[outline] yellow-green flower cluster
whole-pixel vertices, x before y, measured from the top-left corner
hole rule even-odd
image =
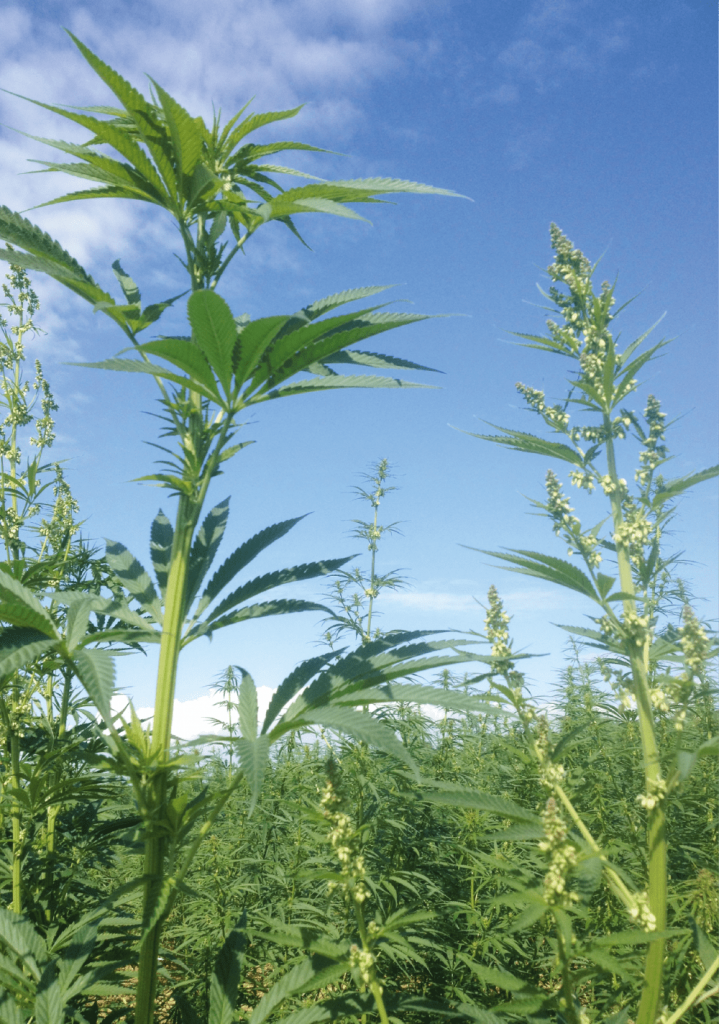
[[[654,395],[649,395],[644,413],[645,419],[649,427],[649,432],[643,442],[644,450],[639,454],[640,467],[635,474],[637,482],[643,487],[648,486],[657,467],[667,458],[667,447],[663,444],[666,414],[661,411],[660,404]]]
[[[332,782],[328,780],[320,801],[322,812],[330,827],[328,838],[340,866],[341,882],[330,881],[327,889],[331,893],[340,887],[347,896],[360,906],[367,898],[370,892],[364,881],[366,874],[364,858],[357,849],[356,833],[350,816],[339,809],[341,802],[333,786]]]
[[[501,660],[502,664],[497,666],[499,671],[509,671],[513,668],[512,655],[512,646],[509,636],[508,626],[510,619],[509,615],[503,610],[503,604],[495,587],[491,586],[488,592],[488,600],[489,604],[485,618],[486,639],[492,644],[491,652],[493,657]]]
[[[358,971],[363,985],[369,985],[373,979],[374,971],[374,967],[376,960],[372,952],[361,948],[355,944],[350,947],[349,958],[350,967]]]
[[[701,677],[705,671],[706,663],[710,654],[710,644],[706,633],[691,607],[687,603],[683,610],[683,624],[679,630],[679,643],[682,649],[685,667],[685,677],[689,682],[695,677]]]
[[[649,932],[656,930],[656,916],[650,911],[647,893],[643,892],[635,894],[635,904],[629,911],[630,916],[644,931]]]
[[[541,815],[546,838],[538,843],[539,849],[549,856],[549,868],[544,878],[543,889],[544,899],[551,905],[567,907],[579,901],[578,894],[570,889],[568,881],[572,870],[576,867],[578,859],[576,846],[568,838],[568,830],[554,798],[550,796]]]
[[[548,470],[545,479],[545,485],[548,497],[546,508],[554,523],[554,532],[558,536],[563,529],[572,531],[575,526],[579,526],[579,520],[571,514],[574,510],[571,506],[567,497],[563,494],[561,484],[553,470]]]

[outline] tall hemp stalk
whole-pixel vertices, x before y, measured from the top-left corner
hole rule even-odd
[[[0,426],[0,527],[5,557],[3,569],[21,579],[34,579],[42,586],[61,577],[72,561],[71,542],[79,527],[75,520],[76,507],[60,465],[42,462],[54,439],[53,413],[58,409],[39,361],[35,359],[35,378],[31,387],[24,373],[26,339],[40,331],[33,319],[40,304],[23,267],[13,264],[2,285],[6,315],[0,317],[0,403],[7,412]],[[19,915],[23,909],[22,863],[28,844],[27,801],[24,797],[23,739],[35,716],[38,698],[48,697],[48,720],[61,729],[62,723],[55,722],[52,704],[53,672],[15,671],[4,675],[0,689],[0,717],[10,776],[12,835],[12,910]],[[61,804],[51,802],[47,809],[46,849],[50,865],[54,853],[55,823]],[[24,459],[22,449],[27,442],[34,454]],[[59,719],[68,714],[65,700]],[[47,501],[50,489],[54,500]]]
[[[312,303],[296,313],[254,320],[234,314],[215,290],[232,261],[261,226],[275,219],[299,237],[293,216],[317,211],[355,219],[359,216],[348,204],[378,202],[377,196],[402,192],[457,195],[419,183],[383,178],[329,182],[265,160],[285,150],[319,151],[305,143],[279,142],[260,145],[246,141],[251,131],[298,114],[299,109],[246,116],[244,107],[223,126],[218,114],[209,126],[186,110],[153,80],[147,99],[71,34],[78,49],[120,103],[119,107],[66,108],[31,101],[87,129],[92,137],[83,144],[41,139],[76,159],[67,163],[38,162],[48,171],[68,173],[99,185],[56,198],[52,203],[101,198],[133,199],[160,207],[174,218],[182,240],[188,284],[189,337],[162,337],[142,345],[137,337],[181,296],[141,308],[140,290],[117,261],[112,265],[125,299],[118,305],[59,244],[20,215],[0,207],[0,234],[14,249],[0,250],[0,257],[52,276],[114,320],[129,338],[138,358],[117,358],[85,365],[152,375],[159,385],[165,438],[176,438],[176,449],[165,448],[164,470],[145,477],[178,498],[174,527],[161,511],[151,527],[151,553],[159,591],[137,559],[121,543],[108,544],[106,557],[123,591],[106,599],[63,596],[55,600],[69,602],[69,628],[62,636],[35,607],[34,627],[49,638],[43,642],[77,672],[105,720],[114,757],[132,781],[145,828],[143,917],[135,1024],[148,1024],[153,1019],[161,931],[175,892],[198,845],[230,792],[189,805],[171,756],[172,717],[178,660],[182,648],[195,639],[247,618],[320,608],[310,601],[277,600],[241,607],[245,600],[287,582],[315,577],[337,569],[346,558],[298,566],[247,582],[209,609],[222,590],[259,552],[298,523],[297,519],[271,526],[238,548],[217,570],[197,600],[227,524],[228,500],[213,508],[200,525],[209,487],[225,462],[250,442],[235,443],[240,417],[249,406],[283,397],[334,388],[419,386],[385,376],[341,375],[331,365],[350,364],[380,369],[429,369],[402,359],[349,349],[355,342],[425,317],[384,311],[375,306],[325,319],[320,318],[346,303],[371,297],[382,288],[358,288]],[[96,645],[109,642],[160,643],[153,725],[146,733],[134,715],[121,736],[110,709],[114,672],[110,655]],[[395,643],[368,647],[348,687],[353,691],[406,674],[408,665],[446,643],[423,643],[389,654]],[[254,681],[244,681],[242,770],[252,776],[256,800],[269,737],[258,736]],[[366,735],[370,725],[356,722],[348,709],[332,714],[327,707],[325,725]],[[27,610],[37,599],[16,587],[11,594],[26,610],[16,615],[0,606],[0,618],[27,627]],[[338,683],[328,681],[317,689],[315,715],[339,696]],[[182,840],[204,812],[206,819],[184,860],[176,861]],[[304,177],[314,183],[286,189],[275,180],[277,174]],[[303,685],[327,663],[326,658],[306,663]],[[91,613],[102,617],[102,628],[83,635]],[[298,675],[279,688],[286,700],[295,692]],[[277,725],[270,737],[301,723],[296,713],[292,724]],[[30,639],[16,658],[31,658]],[[345,695],[341,702],[348,706],[364,699]]]
[[[516,388],[528,406],[561,441],[543,439],[529,433],[501,428],[501,435],[472,435],[518,450],[569,463],[571,484],[590,493],[597,489],[609,498],[611,530],[603,534],[605,519],[584,530],[553,471],[546,473],[547,501],[533,503],[552,520],[555,533],[569,545],[569,556],[578,556],[584,565],[531,551],[490,552],[515,571],[553,582],[584,595],[602,608],[594,629],[573,627],[569,630],[607,653],[603,663],[607,677],[637,708],[644,767],[645,789],[640,802],[647,812],[647,894],[633,894],[604,859],[608,884],[638,922],[659,937],[649,943],[636,1024],[654,1024],[661,1007],[667,904],[667,795],[682,782],[683,768],[663,768],[653,709],[671,702],[676,712],[677,748],[665,751],[664,761],[671,757],[680,765],[682,725],[694,681],[704,664],[708,643],[690,608],[674,642],[663,629],[660,579],[673,559],[663,559],[660,542],[663,528],[672,516],[672,500],[693,485],[719,475],[719,466],[666,482],[659,471],[668,458],[664,435],[665,417],[655,396],[648,396],[643,426],[638,416],[622,404],[639,388],[636,376],[666,343],[661,341],[641,352],[646,333],[619,352],[610,326],[616,317],[614,287],[605,281],[596,294],[591,280],[595,269],[554,224],[550,237],[556,260],[547,268],[552,284],[546,297],[552,302],[548,336],[520,334],[528,347],[570,359],[576,366],[565,401],[549,406],[543,392],[519,383]],[[641,448],[634,491],[620,474],[616,444],[631,435]],[[600,855],[599,846],[589,834],[556,776],[548,784],[587,843]],[[668,676],[667,661],[685,660],[684,676]],[[508,688],[505,695],[521,711],[520,693]],[[600,571],[604,557],[615,561],[613,574]],[[572,415],[591,414],[590,423],[572,424]]]

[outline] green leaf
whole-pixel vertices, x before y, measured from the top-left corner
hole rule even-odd
[[[151,375],[158,379],[171,381],[181,387],[187,387],[212,401],[217,402],[217,392],[209,389],[196,380],[184,377],[166,370],[164,368],[148,362],[130,359],[121,359],[116,357],[100,362],[76,363],[72,365],[122,372],[137,372]]]
[[[63,1024],[65,1017],[65,1010],[66,1000],[57,973],[56,965],[52,961],[45,967],[37,989],[34,1008],[36,1024]]]
[[[58,632],[48,611],[42,606],[33,592],[13,577],[4,571],[0,569],[0,620],[10,623],[16,626],[25,626],[39,631],[50,637],[57,638]]]
[[[199,347],[214,370],[226,393],[230,392],[232,377],[233,351],[238,338],[237,327],[229,307],[221,297],[209,289],[203,289],[193,293],[188,301],[188,315],[192,328],[194,341]]]
[[[192,382],[201,386],[204,394],[211,394],[219,403],[220,399],[216,382],[210,366],[202,351],[189,339],[174,337],[164,337],[138,346],[140,351],[153,355],[159,356],[186,373]]]
[[[492,557],[498,558],[510,563],[510,571],[537,577],[583,594],[601,604],[601,600],[597,594],[591,581],[581,569],[565,560],[535,552],[519,549],[511,549],[509,554],[470,548]]]
[[[241,920],[227,937],[216,960],[210,984],[208,1024],[230,1024],[234,1021],[246,939],[245,931],[247,914],[243,913]]]
[[[347,558],[341,558],[303,564],[289,568],[265,574],[246,583],[225,597],[207,617],[207,621],[211,622],[240,603],[267,591],[289,583],[308,580],[333,573],[351,559]]]
[[[115,669],[114,658],[109,651],[101,649],[80,649],[74,655],[73,659],[77,675],[105,722],[109,724],[112,720],[111,701],[115,686]]]
[[[298,318],[305,318],[311,321],[345,304],[372,296],[395,286],[373,286],[350,289],[339,293],[335,293],[325,298],[315,301],[294,315]]]
[[[251,399],[249,404],[293,395],[339,388],[427,388],[433,386],[394,378],[364,375],[356,375],[344,376],[334,375],[330,377],[316,377],[282,385],[278,388],[261,395],[256,399]]]
[[[197,532],[190,552],[188,564],[185,602],[186,612],[190,608],[205,577],[211,566],[225,531],[229,512],[229,497],[212,509],[205,518],[201,527]]]
[[[258,719],[258,706],[256,686],[252,677],[246,670],[238,666],[242,676],[239,692],[239,706],[238,710],[240,727],[242,735],[245,739],[252,740],[257,739]]]
[[[308,611],[319,611],[327,613],[328,609],[324,606],[314,602],[290,599],[282,599],[265,602],[243,607],[212,621],[205,621],[194,626],[188,631],[183,640],[183,646],[202,636],[210,636],[218,629],[255,618]]]
[[[263,1024],[279,1004],[291,996],[314,991],[336,982],[347,970],[346,964],[328,964],[323,958],[308,958],[289,970],[278,982],[273,985],[256,1006],[249,1020],[249,1024]]]
[[[115,260],[112,265],[113,271],[120,284],[127,303],[131,305],[137,305],[139,308],[141,301],[141,294],[137,285],[131,277],[124,272],[119,260]]]
[[[719,465],[717,465],[702,471],[664,482],[661,487],[656,493],[653,500],[653,504],[655,507],[675,497],[679,494],[698,483],[717,477],[719,474]]]
[[[174,528],[169,520],[160,509],[151,526],[150,549],[151,558],[161,595],[164,601],[167,586],[174,535]]]
[[[531,434],[512,430],[490,424],[500,431],[505,436],[477,434],[466,431],[462,431],[479,439],[486,440],[520,451],[558,459],[579,466],[583,465],[582,456],[574,449],[565,444],[549,441]]]
[[[197,615],[201,613],[221,591],[227,584],[263,550],[283,536],[306,516],[301,516],[272,525],[264,529],[256,534],[233,552],[213,575],[204,592],[198,606]]]
[[[242,387],[248,380],[255,377],[262,358],[269,347],[290,318],[286,316],[274,316],[253,321],[243,327],[238,336],[233,354],[233,365],[236,382],[238,387]]]
[[[106,559],[113,573],[124,588],[128,590],[139,603],[142,608],[153,616],[158,623],[162,624],[162,611],[161,604],[150,577],[142,565],[122,543],[106,540]]]
[[[344,648],[324,655],[320,655],[305,661],[298,666],[286,677],[272,696],[262,727],[262,734],[266,733],[275,718],[294,695],[331,661],[342,654]]]
[[[322,363],[363,365],[386,369],[394,368],[409,369],[432,372],[444,372],[402,358],[350,349],[337,352],[322,359]]]
[[[40,981],[41,973],[40,965],[44,965],[47,958],[47,948],[42,937],[29,920],[3,907],[0,907],[0,943],[8,949],[21,960],[36,982]]]
[[[422,800],[440,806],[479,810],[513,820],[531,823],[533,825],[541,824],[541,819],[533,812],[508,799],[481,792],[452,783],[423,780],[423,784],[432,786],[431,790],[422,794]]]
[[[316,708],[309,708],[293,719],[293,727],[301,728],[307,725],[319,725],[346,734],[398,759],[408,766],[414,773],[418,774],[417,766],[406,747],[397,739],[392,729],[380,721],[365,713],[356,711],[348,707],[323,706]]]
[[[260,796],[269,756],[269,738],[265,735],[261,735],[255,739],[242,738],[233,741],[238,753],[241,768],[250,789],[250,800],[247,813],[251,814]]]
[[[53,639],[49,639],[45,633],[26,627],[18,627],[12,626],[0,631],[0,676],[7,676],[26,666],[31,664],[39,657],[54,648],[58,642]]]
[[[160,100],[171,136],[175,153],[177,166],[182,176],[191,176],[202,153],[204,134],[197,123],[186,110],[151,78],[153,84]]]

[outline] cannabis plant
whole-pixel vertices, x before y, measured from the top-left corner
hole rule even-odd
[[[234,258],[261,226],[276,219],[297,235],[295,216],[313,212],[358,217],[348,204],[376,202],[378,196],[399,192],[455,194],[416,183],[389,179],[318,182],[284,190],[273,175],[300,173],[265,161],[276,152],[314,148],[297,142],[256,145],[247,136],[262,125],[294,116],[298,110],[252,115],[241,109],[223,126],[217,116],[210,126],[188,112],[152,79],[149,98],[143,95],[72,36],[90,66],[113,93],[120,107],[70,108],[39,104],[90,131],[85,144],[43,140],[74,158],[74,163],[44,163],[47,171],[73,174],[98,186],[58,197],[54,202],[112,198],[152,203],[173,218],[180,236],[188,286],[188,335],[141,342],[137,339],[179,296],[143,307],[140,289],[117,260],[112,266],[125,299],[118,304],[60,245],[19,214],[0,209],[0,234],[11,246],[0,257],[55,278],[114,320],[130,340],[135,355],[88,364],[105,370],[150,374],[159,385],[164,459],[158,471],[145,477],[177,499],[174,525],[161,510],[151,526],[151,552],[155,581],[123,543],[108,543],[106,559],[115,578],[109,596],[63,592],[50,594],[51,609],[61,609],[62,627],[32,589],[8,578],[0,580],[0,618],[27,632],[17,637],[11,654],[3,652],[3,671],[32,665],[42,652],[79,677],[102,717],[113,770],[129,778],[144,828],[143,904],[135,1021],[148,1024],[154,1012],[161,930],[197,848],[237,783],[190,801],[171,749],[173,704],[179,655],[188,644],[250,618],[318,609],[314,602],[280,599],[246,603],[285,583],[317,577],[338,569],[347,559],[326,560],[275,572],[235,585],[238,576],[262,550],[298,523],[297,519],[272,525],[238,547],[209,575],[229,518],[227,499],[203,515],[211,482],[248,442],[237,438],[248,408],[271,400],[333,388],[409,386],[407,382],[380,375],[341,375],[334,366],[426,369],[408,361],[349,348],[359,341],[424,317],[384,311],[373,305],[356,312],[329,315],[348,303],[373,297],[381,288],[359,288],[321,299],[296,312],[255,319],[235,315],[215,289]],[[242,681],[239,759],[256,801],[271,742],[289,731],[315,724],[344,730],[399,752],[403,749],[388,730],[351,710],[354,705],[396,698],[386,686],[399,676],[462,657],[435,653],[447,643],[422,641],[419,634],[394,635],[390,643],[367,644],[362,653],[310,660],[281,684],[259,735],[255,685],[249,675]],[[131,709],[124,725],[111,711],[114,671],[109,644],[160,645],[153,721],[145,727]],[[314,678],[284,716],[278,717],[284,705]],[[98,151],[108,146],[118,157]]]
[[[543,848],[551,863],[544,891],[529,914],[552,913],[557,925],[557,955],[562,967],[562,989],[557,1008],[574,1024],[584,1020],[569,968],[576,957],[571,919],[572,902],[580,898],[568,889],[567,876],[576,865],[595,863],[615,897],[623,903],[631,921],[643,929],[626,941],[648,943],[639,1007],[635,1010],[637,1024],[654,1024],[662,1007],[668,901],[668,810],[699,758],[717,753],[716,735],[695,746],[687,744],[685,722],[694,711],[714,644],[688,603],[678,624],[668,616],[675,558],[663,552],[662,535],[673,514],[674,499],[689,488],[719,474],[719,466],[668,481],[661,472],[669,457],[665,435],[665,416],[656,397],[649,395],[643,417],[624,405],[638,388],[637,376],[666,342],[643,348],[646,334],[619,350],[613,333],[614,287],[605,281],[597,293],[592,282],[595,268],[554,224],[550,233],[555,259],[548,269],[551,285],[546,297],[551,304],[547,336],[520,334],[528,347],[568,359],[573,364],[565,399],[550,406],[544,392],[520,383],[516,385],[528,408],[558,440],[503,427],[498,435],[475,435],[517,451],[540,455],[570,466],[569,481],[581,491],[603,495],[608,506],[591,526],[583,526],[554,471],[546,472],[546,498],[533,504],[550,520],[573,560],[522,549],[492,553],[512,570],[558,584],[589,599],[598,608],[592,627],[565,627],[600,653],[602,673],[624,706],[636,707],[643,763],[644,788],[637,798],[646,815],[646,886],[615,867],[572,804],[562,781],[561,744],[551,751],[531,708],[525,705],[506,630],[506,618],[496,595],[490,595],[487,631],[503,682],[494,685],[531,733],[530,745],[549,796],[542,816]],[[640,449],[632,485],[623,477],[619,443],[633,438]],[[673,1023],[708,986],[719,964],[711,962],[686,1005],[667,1016]],[[670,715],[673,727],[659,739],[657,712]],[[590,943],[585,955],[598,959]]]

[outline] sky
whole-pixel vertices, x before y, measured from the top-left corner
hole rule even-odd
[[[637,297],[621,318],[622,339],[636,337],[666,313],[655,335],[675,340],[643,374],[636,409],[654,392],[671,420],[672,477],[716,464],[716,15],[703,0],[623,3],[607,0],[279,0],[189,3],[184,0],[90,4],[48,1],[4,6],[0,54],[0,86],[47,103],[107,104],[112,98],[62,30],[67,28],[140,89],[149,74],[193,113],[231,115],[250,99],[256,112],[305,105],[296,118],[256,139],[293,138],[333,151],[295,156],[293,165],[325,178],[389,176],[425,182],[471,197],[400,196],[395,204],[370,209],[371,224],[312,214],[300,224],[311,252],[275,223],[258,232],[220,286],[234,312],[255,316],[289,313],[322,296],[360,285],[392,284],[399,308],[438,316],[384,336],[378,348],[443,371],[414,378],[436,386],[431,390],[338,392],[271,403],[252,415],[245,436],[254,440],[213,486],[210,498],[232,497],[230,522],[221,556],[271,522],[313,513],[255,562],[257,573],[315,559],[367,553],[350,534],[353,519],[368,517],[352,491],[375,462],[386,457],[396,473],[380,514],[402,528],[379,548],[378,571],[403,570],[408,588],[378,601],[382,628],[482,629],[487,588],[496,584],[511,616],[515,648],[542,656],[524,663],[535,694],[549,695],[562,669],[567,636],[555,623],[585,624],[593,609],[578,596],[503,570],[476,549],[528,548],[565,555],[546,521],[532,516],[528,498],[542,498],[545,460],[504,450],[470,436],[493,424],[536,430],[516,401],[515,381],[543,389],[555,401],[564,393],[560,362],[513,344],[512,331],[542,332],[544,317],[537,285],[545,286],[552,220],[616,283],[620,300]],[[150,524],[159,506],[173,510],[165,494],[131,480],[153,470],[154,382],[70,365],[111,356],[125,346],[120,330],[58,284],[36,276],[44,331],[29,353],[40,357],[60,406],[54,455],[64,461],[90,539],[118,539],[146,563]],[[106,289],[118,292],[110,266],[117,257],[140,285],[145,303],[166,298],[184,288],[173,225],[147,204],[102,200],[42,208],[25,213],[65,246]],[[320,650],[321,617],[308,613],[239,626],[189,648],[178,675],[178,731],[190,734],[212,703],[212,683],[228,664],[244,665],[267,695],[296,664]],[[35,171],[28,159],[53,159],[52,150],[20,133],[81,141],[86,134],[49,112],[3,92],[0,96],[0,202],[23,212],[77,184]],[[685,553],[682,573],[693,585],[701,615],[716,617],[717,489],[706,483],[682,499],[668,544]],[[141,707],[152,704],[154,659],[137,655],[118,663],[121,689]],[[283,595],[323,599],[323,583],[296,586]],[[604,517],[601,498],[581,502],[575,504],[593,522]],[[182,304],[161,326],[167,333],[183,324]],[[624,476],[633,475],[634,453],[627,451]]]

